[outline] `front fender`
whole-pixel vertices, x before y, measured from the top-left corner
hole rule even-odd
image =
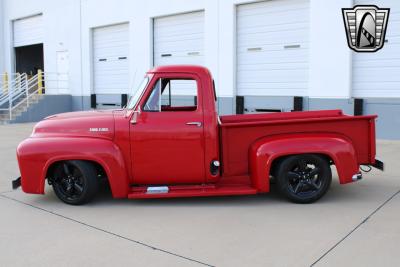
[[[129,190],[129,183],[122,153],[118,147],[110,140],[98,138],[72,137],[74,138],[56,137],[47,137],[45,138],[29,138],[23,141],[17,148],[17,157],[22,179],[21,180],[22,190],[27,193],[44,194],[45,181],[47,172],[49,168],[54,162],[66,160],[85,160],[97,162],[103,167],[108,177],[113,196],[116,197],[126,197]]]
[[[271,167],[274,160],[280,157],[285,156],[299,154],[322,154],[331,158],[336,166],[339,178],[341,184],[352,182],[352,178],[354,174],[358,173],[359,167],[354,147],[351,142],[342,136],[334,134],[305,134],[301,135],[296,135],[274,136],[262,138],[253,143],[249,150],[249,161],[250,174],[253,186],[261,192],[269,192],[269,179]]]

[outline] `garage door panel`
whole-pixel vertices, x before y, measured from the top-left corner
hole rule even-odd
[[[305,84],[302,87],[297,84],[293,84],[293,86],[286,86],[289,88],[282,88],[275,83],[257,83],[259,84],[254,84],[254,87],[251,83],[250,85],[246,84],[246,86],[249,86],[248,91],[248,95],[253,96],[258,96],[262,95],[267,96],[281,96],[290,95],[293,90],[295,90],[299,92],[299,93],[306,94],[307,92],[307,84]]]
[[[124,74],[128,73],[127,68],[129,66],[125,65],[123,66],[119,66],[115,67],[111,66],[106,66],[97,68],[96,73],[96,75],[112,74],[118,72],[118,76],[120,74]]]
[[[368,82],[369,81],[374,81],[378,82],[381,81],[382,77],[381,72],[384,72],[386,77],[385,81],[389,82],[393,82],[396,81],[400,82],[400,77],[399,66],[389,67],[384,66],[386,67],[380,67],[378,72],[378,68],[364,68],[361,73],[361,71],[356,72],[353,76],[353,82],[362,81]]]
[[[114,75],[116,76],[112,76],[105,78],[104,76],[100,76],[96,77],[100,83],[98,87],[99,88],[105,88],[109,87],[113,88],[116,86],[124,86],[126,81],[128,81],[121,75]]]
[[[97,94],[121,94],[129,92],[129,25],[125,23],[123,24],[115,25],[97,28],[93,29],[93,63],[94,73],[93,77],[94,83],[94,92]]]
[[[238,95],[304,95],[308,82],[309,33],[309,6],[308,1],[300,0],[272,0],[263,2],[239,5],[237,9],[237,76],[236,74]]]
[[[249,89],[254,90],[270,90],[279,89],[286,90],[290,90],[294,88],[302,90],[307,88],[307,83],[305,82],[300,82],[292,83],[294,82],[284,83],[280,83],[270,81],[260,82],[259,82],[252,81],[245,84],[249,86]],[[275,95],[277,94],[272,94]]]
[[[186,47],[183,47],[179,44],[181,44],[181,40],[178,41],[174,40],[166,42],[156,42],[155,47],[154,51],[159,53],[162,52],[172,52],[179,51],[200,50],[204,49],[202,44],[203,40],[202,38],[194,38],[196,39],[192,39],[184,40],[187,45]]]
[[[389,17],[389,19],[387,29],[386,37],[397,36],[398,38],[398,34],[396,34],[396,30],[400,29],[400,15],[398,12],[397,14],[395,13],[390,12]],[[394,30],[394,31],[392,30],[393,28]],[[398,18],[395,17],[397,16]],[[393,18],[394,16],[394,20]]]
[[[107,61],[124,60],[126,56],[127,59],[126,51],[123,49],[113,48],[111,47],[107,48],[98,48],[103,50],[104,51],[100,54],[96,54],[95,57],[97,59],[106,59]]]
[[[398,43],[391,43],[387,42],[389,43],[385,43],[384,47],[380,50],[376,52],[372,53],[364,53],[361,55],[356,55],[354,52],[353,57],[353,62],[356,63],[365,61],[370,60],[384,60],[388,59],[399,58],[400,56],[399,50],[400,46],[400,44]]]
[[[365,90],[366,91],[371,91],[376,93],[376,90],[382,90],[397,91],[398,89],[398,81],[392,82],[388,81],[384,82],[378,81],[379,82],[363,81],[359,81],[354,83],[357,84],[362,90],[358,92],[361,93]]]
[[[122,75],[112,75],[108,77],[100,76],[96,77],[100,83],[98,86],[98,88],[115,88],[115,86],[121,87],[124,86],[127,81],[127,79]]]
[[[281,79],[285,79],[287,83],[290,82],[302,82],[302,80],[303,76],[307,74],[308,70],[287,70],[283,71],[279,70],[271,70],[267,71],[258,71],[260,72],[250,71],[246,72],[244,71],[240,73],[238,78],[245,83],[246,82],[251,82],[261,75],[267,80],[270,82],[279,82],[283,80]]]
[[[102,31],[100,29],[100,32],[94,33],[93,37],[101,42],[107,42],[111,41],[115,39],[125,40],[129,40],[128,39],[126,35],[126,30],[128,29],[118,29],[117,32],[109,31],[108,30]],[[108,26],[111,27],[115,27],[113,26]]]
[[[125,49],[120,49],[114,48],[116,49],[110,48],[100,48],[104,51],[100,54],[95,55],[95,59],[98,60],[105,60],[109,62],[114,61],[121,61],[122,64],[124,60],[127,61],[126,59],[127,59],[126,51],[123,50]]]
[[[175,46],[183,43],[184,42],[191,42],[189,41],[196,42],[197,47],[198,46],[203,47],[203,46],[200,42],[199,44],[200,39],[202,42],[204,35],[202,34],[192,34],[183,36],[179,35],[175,36],[170,36],[163,38],[157,38],[157,39],[154,43],[154,44],[157,48],[162,47],[164,47],[164,45],[175,45]]]
[[[266,26],[264,25],[247,28],[242,29],[236,33],[240,36],[244,34],[250,34],[248,35],[255,34],[265,33],[272,32],[277,32],[290,31],[288,32],[299,30],[304,30],[304,31],[308,30],[309,22],[307,21],[302,21],[304,22],[300,22],[296,23],[296,28],[292,27],[295,25],[287,24],[274,24],[272,23]]]
[[[157,27],[161,27],[178,26],[184,23],[190,22],[191,23],[200,23],[204,22],[204,12],[200,11],[198,12],[193,12],[181,14],[162,17],[156,18],[155,22],[154,20],[154,25]]]
[[[374,87],[367,87],[370,85],[375,85],[373,84],[361,84],[359,85],[363,88],[360,92],[360,90],[354,90],[354,97],[370,97],[372,98],[377,97],[376,92],[378,89],[380,93],[386,97],[399,97],[398,92],[398,84],[396,83],[388,83],[382,84],[385,86],[380,87],[381,83],[377,83]]]
[[[290,62],[303,62],[308,59],[304,59],[308,54],[308,50],[304,49],[293,49],[293,51],[275,51],[257,52],[249,53],[249,52],[238,54],[237,58],[239,62],[238,65],[244,64],[257,63],[265,63],[269,62],[271,64],[280,64],[280,61],[288,61],[290,57]]]
[[[252,96],[264,95],[271,96],[281,96],[290,95],[293,90],[293,88],[288,89],[270,88],[270,90],[260,89],[262,90],[255,90],[249,89],[249,95]],[[308,93],[306,89],[302,90],[300,89],[296,89],[299,93],[304,94]],[[265,85],[262,86],[265,87]]]
[[[363,71],[363,69],[380,69],[383,67],[394,67],[398,68],[400,67],[400,63],[394,58],[387,58],[389,59],[373,60],[365,60],[361,61],[365,64],[359,66],[358,69],[361,71]]]
[[[260,5],[254,4],[243,5],[240,7],[242,12],[243,16],[250,16],[253,14],[261,13],[266,15],[271,14],[275,14],[275,13],[283,10],[286,11],[290,11],[294,10],[305,9],[309,7],[309,5],[308,1],[302,0],[294,0],[292,1],[270,1],[268,2],[270,3],[262,4],[266,2],[261,2]]]
[[[297,27],[299,23],[309,22],[309,17],[304,17],[304,12],[307,12],[308,9],[300,9],[298,10],[294,10],[272,14],[269,17],[268,14],[262,13],[255,15],[243,17],[238,18],[238,22],[243,24],[252,25],[250,28],[256,28],[263,27],[267,29],[275,26],[279,26],[284,27],[289,24],[289,25],[294,24],[291,26]],[[279,20],[275,19],[279,16]],[[274,1],[280,1],[278,0],[271,0]]]
[[[184,64],[197,65],[201,64],[198,62],[203,62],[204,58],[202,57],[190,57],[184,56],[178,57],[180,56],[176,56],[174,57],[170,57],[162,58],[158,60],[158,65],[165,65]]]
[[[202,11],[176,15],[154,19],[153,28],[154,32],[153,47],[154,66],[176,64],[188,64],[203,65],[204,59],[204,12]]]
[[[385,39],[389,40],[387,41],[382,49],[374,53],[357,53],[353,52],[352,57],[353,55],[353,97],[400,97],[400,1],[394,0],[387,0],[385,1],[379,1],[378,7],[391,7]],[[366,1],[357,0],[355,4],[372,4]]]
[[[99,69],[96,73],[95,77],[98,78],[106,80],[109,79],[111,80],[114,77],[122,77],[124,81],[126,77],[126,74],[128,74],[128,71],[126,71],[126,68],[112,68],[114,69],[108,68],[110,69]]]
[[[293,5],[287,2],[284,4],[278,7],[274,8],[271,7],[271,3],[269,3],[264,7],[263,8],[261,4],[259,8],[255,8],[246,10],[242,9],[242,18],[245,19],[250,19],[259,16],[269,16],[269,15],[273,16],[277,15],[282,17],[286,16],[288,18],[292,17],[291,13],[295,16],[299,13],[303,13],[308,11],[309,7],[306,1],[300,1],[297,5]],[[274,0],[270,0],[275,2],[277,2]]]
[[[292,30],[294,31],[278,32],[263,33],[255,34],[249,34],[238,36],[239,40],[238,43],[239,47],[247,45],[247,46],[251,45],[260,44],[282,44],[282,47],[288,43],[293,44],[291,43],[301,44],[309,39],[307,38],[308,34],[308,30]]]
[[[204,21],[200,21],[200,22],[193,24],[195,23],[187,22],[183,22],[186,23],[182,25],[158,27],[155,26],[155,30],[158,31],[158,36],[161,37],[169,36],[170,35],[191,34],[194,32],[204,32],[204,28],[203,25]]]
[[[260,53],[267,51],[280,51],[284,53],[291,50],[308,50],[309,48],[309,44],[307,43],[302,43],[300,47],[298,47],[298,42],[285,42],[284,44],[280,43],[276,44],[272,44],[256,43],[258,44],[252,46],[251,44],[244,45],[240,46],[237,47],[237,53],[240,54],[245,54],[249,52],[249,50],[253,50],[253,54]],[[254,51],[255,48],[260,49],[262,50],[258,50]],[[292,47],[295,46],[295,48],[289,48]]]
[[[308,67],[308,63],[306,62],[283,62],[275,64],[268,64],[264,62],[262,62],[258,64],[253,64],[253,62],[251,63],[238,65],[238,71],[258,71],[261,69],[265,70],[266,69],[270,70],[277,69],[285,70],[296,69],[307,69]]]
[[[43,18],[42,14],[30,17],[24,18],[13,21],[13,47],[17,47],[36,44],[43,43],[44,35]]]
[[[125,47],[125,45],[129,43],[129,40],[125,38],[119,36],[117,37],[112,38],[106,37],[100,37],[94,38],[98,41],[94,44],[96,48],[109,47],[121,46]]]

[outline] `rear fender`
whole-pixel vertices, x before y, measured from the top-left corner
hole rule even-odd
[[[129,183],[122,153],[118,147],[110,140],[98,138],[66,138],[55,137],[51,138],[29,138],[23,141],[17,148],[17,156],[22,178],[22,188],[24,192],[29,193],[44,194],[45,181],[48,169],[54,162],[69,160],[84,160],[96,162],[102,166],[107,175],[112,192],[113,197],[126,197],[129,190]]]
[[[249,170],[251,179],[253,186],[261,192],[269,192],[269,180],[271,167],[275,159],[285,156],[300,154],[320,154],[325,155],[332,159],[336,167],[341,184],[352,182],[352,178],[354,174],[358,173],[359,167],[356,156],[355,150],[351,142],[342,136],[333,134],[305,134],[301,135],[274,136],[262,138],[253,143],[249,150]]]

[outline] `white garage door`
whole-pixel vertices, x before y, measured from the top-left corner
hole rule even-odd
[[[374,53],[359,53],[353,52],[353,97],[400,97],[400,1],[396,0],[376,1],[362,1],[358,0],[355,4],[375,4],[379,7],[384,8],[390,8],[390,12],[389,17],[386,34],[384,47],[380,50]]]
[[[154,53],[153,57],[155,66],[174,64],[187,64],[204,65],[204,12],[195,12],[178,15],[156,18],[154,19],[153,28],[154,37],[153,42],[154,47],[153,48]]]
[[[305,0],[274,0],[263,2],[239,5],[237,9],[237,95],[252,95],[283,96],[306,95],[308,80],[309,26],[309,2]]]
[[[42,43],[43,43],[43,24],[42,15],[38,15],[20,19],[18,19],[13,21],[13,43],[14,47],[17,47]]]
[[[129,56],[129,27],[127,23],[123,24],[97,28],[93,29],[93,66],[94,76],[93,74],[94,90],[94,94],[124,94],[129,92],[129,66],[128,62]]]

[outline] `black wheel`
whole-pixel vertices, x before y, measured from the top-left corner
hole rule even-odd
[[[290,200],[297,203],[311,203],[319,199],[326,193],[330,186],[332,178],[332,175],[329,162],[324,158],[320,156],[311,154],[303,154],[301,155],[289,156],[281,162],[278,168],[278,176],[277,183],[280,191]]]
[[[95,168],[92,164],[84,161],[72,160],[74,161],[65,161],[58,164],[54,171],[52,182],[53,189],[58,198],[67,204],[76,205],[84,204],[90,201],[95,195],[98,189],[98,181]]]

